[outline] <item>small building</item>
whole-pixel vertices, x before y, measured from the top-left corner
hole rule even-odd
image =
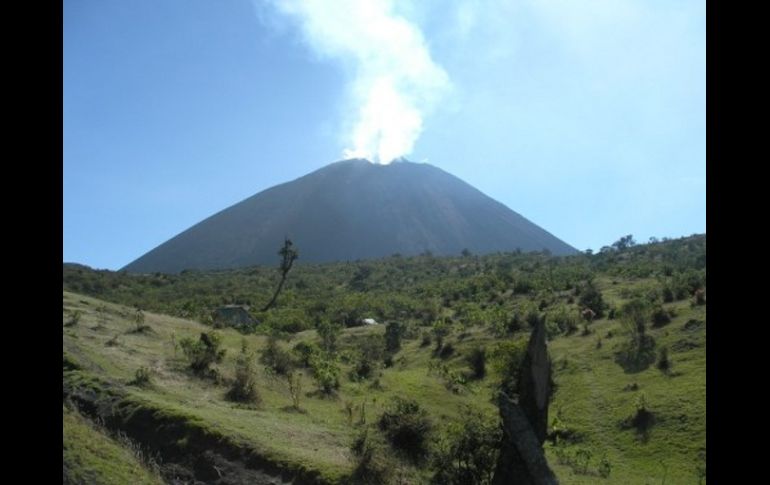
[[[362,321],[364,325],[377,325],[378,323],[375,319],[371,318],[364,318]]]
[[[258,323],[248,312],[249,308],[248,306],[240,305],[225,305],[214,310],[212,314],[212,322],[215,327],[222,327],[226,326],[238,328],[254,325]]]

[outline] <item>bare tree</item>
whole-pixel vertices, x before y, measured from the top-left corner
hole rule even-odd
[[[279,268],[281,272],[281,279],[277,288],[272,298],[266,306],[261,310],[264,312],[271,308],[275,303],[279,294],[281,291],[286,279],[287,275],[291,268],[294,262],[298,257],[298,251],[294,248],[291,239],[286,238],[283,246],[278,253],[282,258],[281,264]]]

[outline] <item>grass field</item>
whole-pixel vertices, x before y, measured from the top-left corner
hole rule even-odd
[[[225,381],[219,384],[193,376],[177,343],[184,337],[196,338],[211,328],[196,322],[147,312],[145,322],[152,330],[134,334],[133,309],[67,291],[63,292],[64,322],[77,310],[83,313],[77,325],[64,327],[63,349],[67,363],[64,377],[74,383],[95,377],[107,382],[135,404],[181,416],[252,451],[280,468],[308,470],[318,473],[321,481],[338,482],[350,474],[354,465],[350,447],[362,421],[373,423],[395,395],[413,397],[428,411],[438,435],[449,422],[463,420],[464,405],[471,405],[492,418],[498,412],[492,402],[495,375],[448,390],[443,377],[429,370],[429,363],[438,361],[431,346],[422,347],[419,338],[405,340],[391,367],[383,369],[377,386],[370,380],[357,382],[346,377],[351,365],[343,363],[339,389],[334,396],[322,398],[307,370],[302,379],[301,412],[294,411],[286,379],[265,372],[260,364],[257,379],[261,402],[258,406],[246,406],[226,401],[227,380],[233,376],[235,359],[245,339],[250,350],[257,353],[267,344],[265,335],[243,335],[231,329],[220,330],[227,353],[218,368]],[[682,301],[664,305],[677,313],[670,324],[648,331],[659,347],[668,345],[672,371],[663,374],[654,364],[639,372],[626,372],[614,359],[615,348],[624,337],[619,321],[602,319],[591,324],[589,335],[560,336],[549,342],[557,388],[550,410],[549,421],[558,414],[560,425],[571,430],[575,438],[556,446],[545,444],[546,454],[561,483],[606,483],[629,484],[664,483],[699,483],[698,468],[704,466],[706,399],[705,307]],[[456,372],[467,370],[465,357],[477,344],[492,348],[498,340],[485,328],[478,326],[448,336],[456,352],[443,363]],[[86,455],[91,433],[78,432],[77,416],[65,413],[65,463],[80,463],[78,470],[104,470],[103,466],[78,458],[73,451]],[[644,434],[621,424],[635,412],[635,404],[643,392],[654,424]],[[599,279],[605,299],[613,305],[622,303],[622,289],[645,284],[645,280],[619,280]],[[343,350],[370,333],[384,333],[384,326],[346,328],[339,339]],[[431,471],[400,462],[398,473],[407,483],[427,483]],[[152,385],[144,387],[129,384],[140,367],[150,368]],[[315,330],[297,333],[281,345],[287,349],[301,341],[317,341]],[[606,478],[598,474],[602,457],[611,471]],[[72,445],[67,452],[67,427]]]

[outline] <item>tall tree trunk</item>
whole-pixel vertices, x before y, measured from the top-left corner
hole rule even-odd
[[[286,273],[284,273],[278,286],[272,298],[269,302],[262,310],[262,312],[264,312],[271,308],[275,303],[280,292],[281,291],[285,281],[286,277]]]

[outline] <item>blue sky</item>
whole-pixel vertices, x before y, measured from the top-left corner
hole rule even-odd
[[[371,153],[372,158],[404,152],[409,160],[430,163],[454,174],[579,249],[598,249],[629,233],[639,241],[706,231],[705,146],[705,1],[664,0],[583,0],[373,1],[365,8],[353,9],[349,0],[252,1],[176,0],[65,0],[63,52],[64,150],[63,259],[115,270],[195,223],[255,193],[343,158],[343,153]]]

